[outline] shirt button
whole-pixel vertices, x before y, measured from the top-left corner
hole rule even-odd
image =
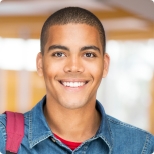
[[[53,142],[55,142],[57,141],[53,138],[51,138]]]

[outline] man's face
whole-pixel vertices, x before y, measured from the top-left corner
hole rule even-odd
[[[99,33],[98,33],[97,29],[91,26],[84,24],[67,24],[65,25],[59,25],[51,26],[49,30],[49,34],[47,42],[44,49],[44,53],[43,57],[40,52],[37,57],[37,66],[39,75],[43,75],[46,85],[47,97],[51,102],[61,106],[68,109],[75,109],[80,108],[84,106],[89,103],[95,102],[96,98],[96,93],[102,78],[106,76],[108,69],[109,62],[109,58],[107,54],[103,55],[102,46]]]

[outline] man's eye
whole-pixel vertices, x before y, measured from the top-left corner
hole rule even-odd
[[[87,53],[83,56],[88,57],[94,57],[96,56],[92,53]]]
[[[59,52],[55,53],[54,52],[53,56],[58,57],[64,57],[65,55],[63,53]]]

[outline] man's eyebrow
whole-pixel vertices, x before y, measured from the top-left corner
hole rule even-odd
[[[48,49],[48,53],[50,50],[59,49],[65,50],[69,51],[69,50],[66,46],[58,45],[51,45]]]
[[[86,47],[82,47],[81,50],[82,51],[91,49],[94,50],[98,50],[96,51],[100,52],[100,49],[98,47],[94,46],[84,46]]]

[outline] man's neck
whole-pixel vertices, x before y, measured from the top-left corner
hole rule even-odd
[[[74,142],[83,142],[88,139],[89,139],[95,135],[100,125],[101,119],[101,117],[99,113],[96,109],[95,107],[95,103],[93,104],[88,105],[79,109],[73,109],[73,110],[62,108],[64,107],[59,107],[58,105],[54,105],[54,108],[52,103],[46,102],[46,104],[44,108],[44,114],[48,123],[49,126],[53,133],[57,134],[57,135],[66,140]]]

